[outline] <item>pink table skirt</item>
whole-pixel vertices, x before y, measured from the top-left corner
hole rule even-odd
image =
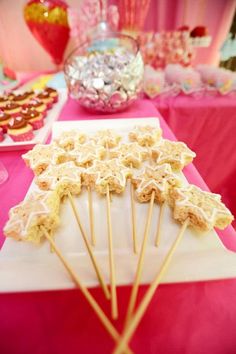
[[[161,285],[131,342],[132,348],[136,354],[152,354],[156,353],[165,354],[187,354],[208,353],[221,354],[234,353],[236,346],[235,330],[236,326],[236,306],[235,302],[236,286],[236,279],[233,280],[182,284]],[[0,294],[0,311],[1,315],[0,328],[0,353],[9,354],[13,353],[36,354],[47,353],[60,354],[77,352],[90,354],[111,353],[113,343],[78,290],[65,291],[43,292],[14,294]],[[22,152],[0,153],[1,159],[8,169],[9,173],[9,181],[0,187],[1,201],[1,229],[6,219],[8,209],[23,199],[32,179],[32,174],[20,159]],[[159,116],[165,138],[174,139],[174,135],[149,101],[140,101],[124,113],[113,116],[108,114],[107,118],[116,117],[144,117]],[[60,114],[60,120],[89,119],[89,115],[70,100]],[[115,324],[120,331],[124,321],[125,312],[130,291],[130,287],[119,287],[118,292],[120,318]],[[206,189],[206,186],[194,167],[190,164],[185,171],[188,180]],[[224,242],[232,249],[236,250],[236,236],[233,228],[228,228],[221,236]],[[110,307],[105,300],[100,288],[91,291],[108,315]],[[141,297],[147,287],[142,287],[141,292]],[[96,123],[99,130],[99,118]]]
[[[236,133],[236,98],[227,96],[200,98],[195,98],[184,95],[180,95],[175,97],[159,98],[154,99],[153,102],[158,110],[162,115],[171,129],[179,140],[186,142],[197,154],[194,164],[211,190],[222,195],[223,200],[236,217]]]

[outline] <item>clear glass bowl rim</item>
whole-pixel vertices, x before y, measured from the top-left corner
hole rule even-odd
[[[134,54],[136,57],[139,52],[139,45],[137,41],[132,37],[128,35],[120,33],[121,32],[109,32],[106,34],[102,34],[98,35],[93,38],[95,40],[110,38],[122,38],[127,39],[134,43],[136,47],[136,49]],[[67,64],[68,66],[69,64],[69,60],[73,57],[77,50],[84,47],[89,44],[89,40],[85,41],[78,46],[73,49],[68,55],[64,62],[63,69],[65,75],[69,77],[70,76],[66,71]]]

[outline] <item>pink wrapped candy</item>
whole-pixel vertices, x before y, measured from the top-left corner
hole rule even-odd
[[[185,68],[178,64],[172,65],[171,64],[166,67],[165,72],[165,76],[166,80],[169,84],[176,85],[185,93],[188,94],[195,92],[202,89],[202,83],[200,75],[197,71],[191,68]]]

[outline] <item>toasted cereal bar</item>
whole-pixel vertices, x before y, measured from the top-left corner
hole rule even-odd
[[[76,195],[80,194],[81,190],[81,176],[82,168],[78,167],[71,161],[57,165],[50,165],[41,175],[37,176],[35,181],[38,186],[43,190],[56,190],[61,198],[69,193]]]
[[[42,225],[50,234],[55,231],[59,224],[59,212],[60,200],[58,195],[54,190],[53,192],[49,191],[50,192],[34,192],[29,195],[26,199],[16,206],[10,209],[9,214],[9,219],[6,224],[4,228],[4,233],[6,237],[11,237],[17,240],[21,240],[30,241],[35,243],[39,243],[45,234],[41,228]]]
[[[172,171],[170,165],[165,164],[156,167],[152,167],[148,166],[136,177],[132,178],[132,182],[136,189],[136,197],[138,201],[142,203],[147,202],[151,199],[152,192],[155,191],[155,201],[159,203],[163,203],[167,199],[168,195],[170,189],[174,187],[180,186],[181,183],[179,179]]]
[[[112,160],[102,161],[96,160],[93,165],[93,166],[89,168],[83,172],[83,181],[86,186],[94,187],[97,192],[101,194],[106,194],[108,185],[110,191],[118,194],[123,192],[125,188],[126,184],[127,177],[131,176],[131,170],[125,166],[117,159],[110,159]]]
[[[221,201],[221,196],[217,194],[212,193],[203,191],[199,188],[193,185],[188,185],[190,186],[179,188],[174,189],[170,192],[169,199],[170,205],[173,207],[174,217],[177,220],[182,224],[188,217],[190,225],[197,229],[201,231],[208,231],[215,227],[220,229],[224,229],[227,226],[232,222],[234,218],[230,211],[226,207]]]

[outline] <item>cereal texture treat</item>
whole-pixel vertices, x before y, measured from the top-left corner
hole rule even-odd
[[[97,132],[91,139],[97,144],[101,145],[105,147],[112,148],[118,145],[119,141],[121,140],[121,136],[117,134],[111,130],[107,129],[108,130],[102,130]]]
[[[59,209],[60,201],[58,193],[49,191],[51,192],[35,192],[31,193],[29,197],[23,201],[18,205],[9,210],[9,219],[4,228],[4,232],[5,236],[14,238],[20,240],[30,241],[35,243],[39,243],[44,235],[43,231],[41,228],[42,225],[49,233],[53,233],[59,224]]]
[[[101,159],[105,156],[106,151],[104,147],[98,145],[93,142],[89,142],[82,145],[81,144],[77,144],[74,149],[69,152],[68,154],[73,161],[79,166],[86,166],[87,164],[91,164],[94,160]]]
[[[35,181],[38,186],[43,190],[56,190],[61,198],[69,193],[76,195],[80,194],[81,190],[81,173],[82,169],[78,167],[72,162],[67,162],[57,165],[51,165],[41,174],[37,177]]]
[[[221,196],[217,194],[212,193],[203,191],[194,185],[190,185],[184,188],[174,189],[170,192],[170,204],[173,208],[174,216],[175,219],[182,223],[188,218],[191,226],[201,231],[208,231],[216,227],[220,229],[224,229],[227,226],[233,221],[234,217],[226,207],[221,201]]]
[[[147,126],[135,126],[134,130],[129,133],[129,137],[130,141],[134,141],[138,142],[139,145],[144,146],[150,146],[154,145],[157,141],[159,141],[162,135],[162,131],[159,125],[157,126],[159,127]]]
[[[191,163],[193,159],[196,155],[193,151],[189,149],[185,143],[181,142],[175,142],[164,139],[162,140],[161,140],[159,144],[158,144],[152,148],[152,156],[155,160],[157,164],[161,164],[166,163],[170,164],[173,170],[175,171],[179,171],[183,169],[187,164]]]
[[[61,134],[58,138],[54,139],[58,146],[66,150],[67,151],[74,149],[76,144],[83,144],[86,140],[86,135],[82,133],[77,130],[69,130],[71,131],[66,131]]]
[[[136,197],[138,201],[142,203],[150,201],[153,190],[155,193],[155,202],[162,203],[167,200],[170,189],[180,186],[181,183],[179,179],[172,171],[170,165],[164,164],[155,168],[147,166],[141,173],[141,174],[136,177],[132,179],[132,183],[136,186]]]
[[[30,167],[34,172],[37,175],[41,174],[49,165],[53,164],[57,164],[65,162],[67,158],[64,150],[58,147],[53,143],[52,143],[48,145],[39,144],[35,145],[34,148],[22,156],[22,157],[26,163],[26,165]]]
[[[110,157],[118,157],[125,166],[138,168],[142,165],[141,164],[144,159],[148,158],[148,153],[146,149],[142,147],[136,142],[132,143],[120,143],[119,146],[110,151]]]
[[[83,180],[85,185],[94,187],[97,192],[101,194],[106,194],[108,185],[110,191],[118,194],[123,192],[125,188],[126,184],[127,177],[131,176],[131,170],[123,165],[118,159],[110,159],[112,160],[102,161],[96,160],[93,165],[93,166],[84,171],[83,176]]]

